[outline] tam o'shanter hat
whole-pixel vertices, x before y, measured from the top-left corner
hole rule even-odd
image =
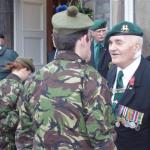
[[[67,10],[54,14],[52,18],[53,31],[54,33],[58,33],[64,35],[70,34],[73,33],[87,29],[91,26],[93,25],[93,21],[90,19],[88,15],[81,13],[79,13],[78,8],[74,6],[69,6]]]
[[[107,46],[109,38],[112,36],[119,35],[130,35],[141,36],[141,37],[143,36],[143,32],[142,30],[137,24],[126,21],[123,21],[119,23],[113,27],[112,28],[112,29],[108,31],[105,38],[105,42],[104,42],[106,46]]]
[[[26,67],[32,71],[33,73],[35,70],[35,66],[34,68],[33,60],[31,58],[27,59],[28,58],[22,58],[18,57],[18,59],[17,57],[15,61],[21,64],[25,67]]]
[[[98,30],[96,29],[106,28],[107,22],[106,20],[102,19],[98,19],[94,21],[94,25],[89,28],[89,29],[93,31]]]

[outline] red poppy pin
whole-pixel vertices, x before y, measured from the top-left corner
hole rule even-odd
[[[135,82],[135,77],[133,76],[129,81],[128,87],[129,89],[133,89]]]

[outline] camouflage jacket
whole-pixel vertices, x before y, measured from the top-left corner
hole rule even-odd
[[[20,115],[21,121],[19,124],[16,135],[17,147],[19,150],[23,149],[44,150],[113,150],[113,142],[112,138],[114,118],[111,108],[110,99],[110,93],[106,85],[106,82],[93,67],[88,66],[85,61],[81,60],[79,56],[72,52],[63,52],[59,52],[57,58],[42,68],[35,74],[31,80],[27,80],[25,84],[25,92],[23,98],[23,100],[20,104]]]
[[[14,150],[16,149],[15,144],[15,133],[19,118],[19,114],[17,110],[17,102],[20,96],[21,92],[22,90],[23,92],[23,86],[22,82],[20,78],[13,74],[9,74],[6,78],[0,81],[0,150]]]

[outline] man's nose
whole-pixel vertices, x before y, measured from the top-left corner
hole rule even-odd
[[[99,35],[103,35],[104,33],[105,32],[101,31],[100,30]]]
[[[116,48],[115,44],[114,43],[110,43],[112,44],[109,44],[109,50],[115,50]]]

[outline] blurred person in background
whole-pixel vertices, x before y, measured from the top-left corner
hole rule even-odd
[[[16,150],[15,141],[15,133],[17,125],[19,121],[19,114],[17,106],[17,102],[18,102],[24,89],[23,83],[34,70],[35,69],[33,63],[31,59],[23,58],[19,58],[19,57],[14,61],[9,63],[5,66],[11,73],[4,79],[0,81],[0,149],[3,150]]]
[[[106,35],[107,31],[107,21],[103,19],[98,19],[94,21],[94,25],[89,28],[89,32],[91,35],[93,39],[91,45],[91,65],[105,78],[106,78],[108,70],[109,70],[109,66],[111,61],[111,58],[109,52],[106,48],[105,46],[104,48],[104,39]]]
[[[17,52],[16,52],[13,50],[7,47],[6,48],[5,41],[5,36],[2,34],[0,34],[0,80],[4,79],[10,72],[10,70],[9,70],[4,66],[8,63],[11,62],[13,62],[18,56]]]

